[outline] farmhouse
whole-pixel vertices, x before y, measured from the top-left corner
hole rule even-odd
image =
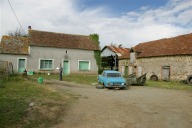
[[[132,74],[134,71],[139,76],[142,74],[147,73],[147,78],[150,79],[156,80],[158,79],[167,81],[172,80],[186,80],[189,75],[192,75],[192,34],[188,34],[184,35],[181,35],[176,37],[163,39],[141,43],[130,49],[130,55],[120,60],[121,66],[124,67],[128,66],[129,73],[127,74]],[[122,69],[119,70],[122,71]]]
[[[30,26],[28,32],[28,37],[21,37],[3,36],[1,41],[0,48],[0,60],[12,62],[14,72],[21,73],[26,69],[28,71],[38,72],[53,73],[58,73],[58,70],[55,68],[62,66],[63,68],[63,74],[78,73],[84,73],[93,74],[97,73],[98,67],[95,60],[94,55],[94,51],[100,50],[97,41],[93,41],[92,35],[88,36],[67,34],[51,32],[46,32],[44,31],[32,30]]]

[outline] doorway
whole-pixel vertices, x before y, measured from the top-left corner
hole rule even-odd
[[[18,72],[19,74],[23,73],[26,68],[25,65],[26,67],[26,59],[18,59]]]
[[[163,66],[162,69],[162,80],[166,81],[170,81],[170,66]]]
[[[70,70],[69,65],[69,60],[64,60],[63,63],[63,73],[64,75],[68,75],[70,72],[69,68]]]

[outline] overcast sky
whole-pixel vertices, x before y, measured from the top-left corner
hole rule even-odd
[[[70,34],[87,35],[95,33],[99,34],[100,37],[101,47],[112,44],[121,44],[125,47],[131,47],[136,45],[136,44],[148,41],[172,37],[184,34],[192,33],[192,0],[29,0],[9,0],[17,16],[20,23],[26,34],[27,34],[28,26],[32,26],[32,29],[46,31],[56,32]],[[8,34],[9,31],[14,31],[18,28],[21,28],[9,4],[8,0],[0,0],[0,36]]]

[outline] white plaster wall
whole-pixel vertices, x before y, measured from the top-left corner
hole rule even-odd
[[[4,54],[0,54],[0,60],[12,62],[13,66],[13,69],[15,73],[18,73],[18,59],[26,59],[26,67],[27,65],[28,55],[18,55]]]
[[[70,73],[84,73],[97,74],[97,66],[96,61],[94,57],[94,51],[88,50],[83,50],[69,49],[57,48],[43,47],[39,47],[31,46],[30,49],[30,54],[28,55],[18,55],[4,54],[0,54],[0,60],[12,62],[13,66],[14,72],[18,73],[18,59],[26,59],[26,67],[27,71],[44,72],[52,72],[56,73],[60,72],[55,68],[60,66],[61,63],[62,65],[66,54],[66,49],[69,58],[68,59],[70,63]],[[42,59],[53,59],[54,63],[53,64],[53,70],[49,71],[43,71],[39,69],[39,60]],[[90,70],[88,71],[79,71],[78,68],[78,60],[85,60],[90,61]]]
[[[58,72],[58,70],[56,70],[56,67],[59,67],[62,63],[65,58],[66,52],[67,49],[67,54],[69,58],[68,57],[70,64],[70,73],[93,73],[93,74],[97,73],[97,68],[96,61],[94,57],[94,51],[88,50],[83,50],[69,49],[57,48],[43,47],[39,47],[31,46],[30,49],[30,54],[28,58],[28,70],[35,71],[37,72],[40,71],[39,68],[39,59],[53,59],[54,63],[52,72]],[[90,67],[90,71],[79,71],[78,68],[78,60],[86,60],[90,61],[91,65]]]

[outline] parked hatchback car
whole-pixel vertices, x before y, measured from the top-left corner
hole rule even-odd
[[[117,89],[122,88],[127,88],[126,81],[122,76],[120,72],[111,70],[104,70],[101,75],[98,76],[98,82],[102,84],[103,86],[103,88],[113,88]]]

